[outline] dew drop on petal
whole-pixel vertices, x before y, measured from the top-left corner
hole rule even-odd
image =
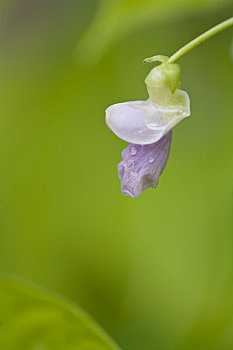
[[[132,146],[130,151],[131,155],[135,155],[137,152],[137,148],[134,146]]]
[[[151,156],[149,156],[148,159],[149,163],[153,163],[154,162],[154,158]]]

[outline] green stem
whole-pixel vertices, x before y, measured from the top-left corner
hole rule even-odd
[[[212,28],[199,36],[190,42],[180,49],[169,58],[168,63],[173,63],[178,59],[191,50],[200,44],[214,35],[231,26],[232,24],[233,26],[233,17],[230,18]]]
[[[178,59],[200,44],[214,35],[229,27],[233,25],[233,17],[231,17],[205,32],[184,46],[176,52],[168,59],[167,63],[173,63]],[[150,62],[154,62],[153,57],[149,57],[151,58],[146,58],[144,61],[145,63]]]

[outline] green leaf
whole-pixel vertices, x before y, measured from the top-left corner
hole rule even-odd
[[[138,30],[142,26],[148,23],[159,22],[179,16],[183,14],[193,13],[194,10],[199,11],[202,9],[206,9],[209,11],[211,7],[218,6],[220,1],[216,0],[132,0],[102,0],[97,10],[95,17],[86,31],[77,44],[75,51],[75,55],[78,61],[82,63],[92,63],[97,61],[111,45],[128,33]],[[229,0],[222,0],[222,2],[229,3]]]
[[[16,279],[0,278],[0,349],[9,350],[51,350],[55,349],[74,350],[115,350],[119,349],[100,327],[95,324],[81,309],[71,302],[41,289],[21,282]]]

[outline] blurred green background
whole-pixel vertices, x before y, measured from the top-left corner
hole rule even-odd
[[[233,14],[233,1],[193,0],[108,0],[104,1],[84,0],[6,0],[0,2],[0,271],[17,275],[59,292],[77,302],[97,320],[124,350],[131,349],[165,350],[176,349],[233,349],[233,222],[232,218],[233,202],[233,132],[232,104],[233,74],[232,29],[228,29],[180,59],[182,88],[190,94],[192,116],[174,129],[170,158],[157,190],[148,190],[138,200],[122,196],[116,167],[122,150],[128,145],[109,131],[104,122],[104,110],[113,103],[148,98],[144,80],[153,65],[141,66],[143,58],[156,54],[170,55],[189,40]]]

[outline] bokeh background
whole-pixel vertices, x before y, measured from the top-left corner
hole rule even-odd
[[[232,116],[233,66],[232,29],[228,29],[180,59],[182,88],[190,94],[192,115],[174,129],[171,154],[157,190],[148,190],[138,200],[122,196],[116,167],[122,150],[128,145],[109,131],[104,122],[104,110],[113,103],[148,98],[144,80],[153,65],[141,65],[143,58],[156,54],[170,55],[189,40],[233,14],[233,2],[208,0],[81,0],[6,0],[0,2],[0,271],[16,275],[50,288],[72,299],[89,312],[124,349],[168,350],[173,349],[233,349],[233,221],[232,217],[233,203],[233,120]]]

